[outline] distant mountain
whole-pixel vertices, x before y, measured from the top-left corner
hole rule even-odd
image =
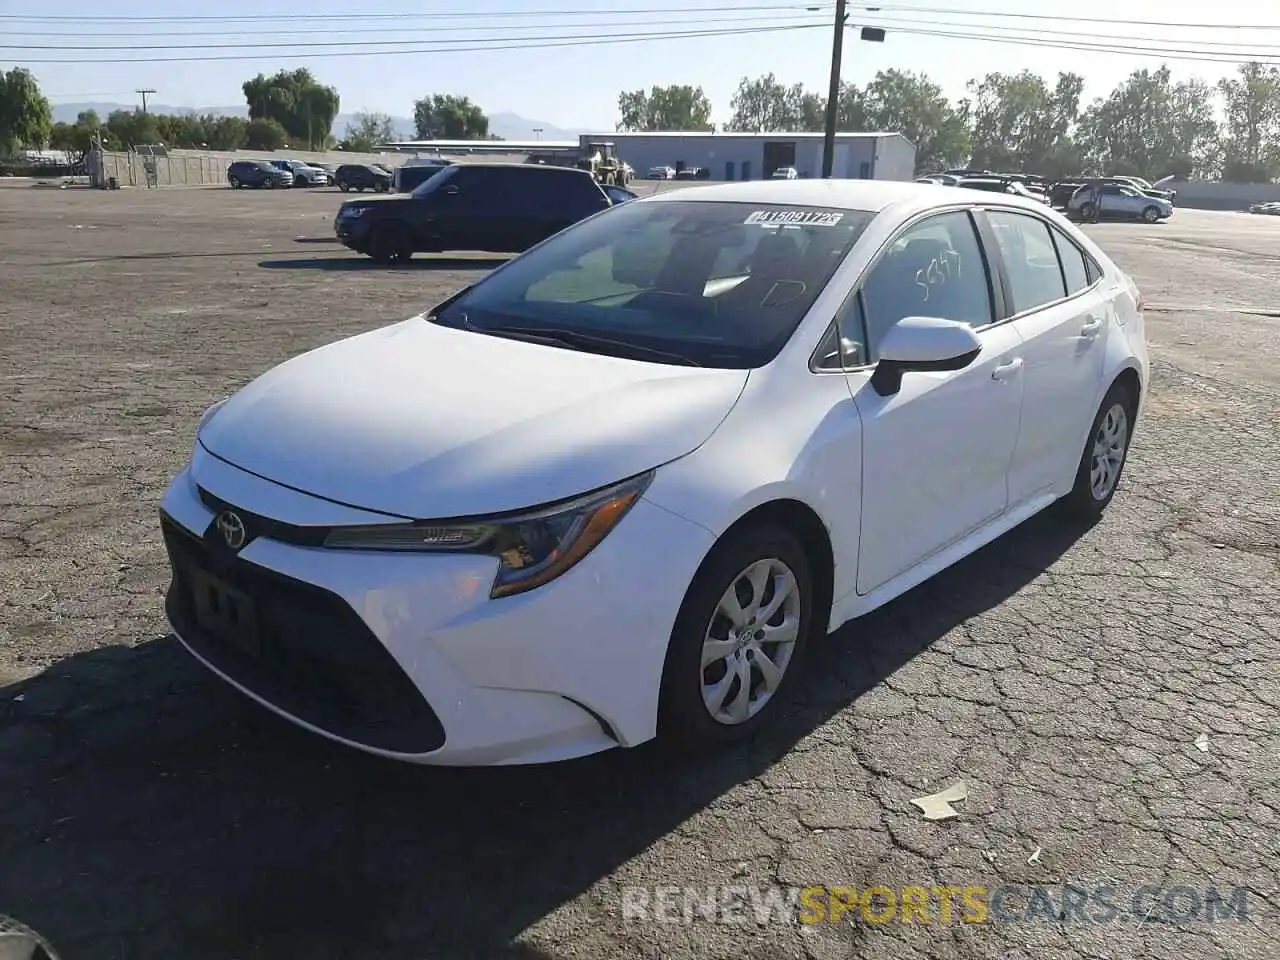
[[[590,131],[557,127],[549,122],[528,118],[509,111],[503,111],[489,115],[491,133],[507,140],[577,140],[579,134]],[[81,112],[92,109],[104,120],[112,111],[134,109],[139,105],[104,102],[56,103],[53,108],[55,122],[73,123]],[[157,114],[186,115],[247,116],[247,108],[242,106],[180,107],[157,103],[148,105],[148,111]],[[392,117],[397,139],[414,139],[415,125],[412,117]],[[336,117],[333,127],[333,134],[340,139],[355,118],[355,113],[341,113]]]

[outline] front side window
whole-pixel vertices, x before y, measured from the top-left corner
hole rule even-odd
[[[678,201],[625,203],[578,224],[498,270],[432,316],[434,322],[502,335],[553,340],[574,348],[674,363],[741,369],[764,365],[781,350],[874,215],[868,212],[807,207]]]
[[[1048,225],[1038,218],[1009,212],[988,211],[987,216],[993,230],[1003,258],[1013,300],[1012,309],[1013,313],[1021,313],[1064,298],[1066,294],[1062,270]]]
[[[988,269],[972,219],[964,210],[927,218],[906,229],[872,268],[861,287],[869,362],[874,362],[879,345],[890,328],[906,317],[928,317],[962,322],[978,328],[993,322],[993,304]]]

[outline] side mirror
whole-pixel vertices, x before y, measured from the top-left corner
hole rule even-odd
[[[970,325],[961,322],[929,317],[908,317],[901,320],[888,331],[880,347],[877,365],[870,382],[879,395],[888,396],[900,391],[903,373],[915,371],[953,371],[965,368],[975,360],[981,351],[983,345]]]

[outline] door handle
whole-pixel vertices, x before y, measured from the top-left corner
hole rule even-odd
[[[1017,357],[1003,362],[994,368],[991,375],[993,380],[1000,381],[1011,379],[1019,373],[1023,366],[1023,358]]]
[[[1103,326],[1104,322],[1102,318],[1090,318],[1081,328],[1080,332],[1082,337],[1089,338],[1093,338],[1100,332]]]

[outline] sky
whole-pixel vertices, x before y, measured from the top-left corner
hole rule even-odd
[[[741,77],[773,72],[779,80],[825,92],[829,76],[833,3],[758,0],[512,0],[466,6],[459,0],[222,0],[213,6],[143,0],[106,6],[90,0],[3,0],[0,4],[0,67],[28,66],[53,102],[103,101],[137,103],[137,88],[154,88],[151,102],[190,107],[240,105],[242,81],[261,72],[304,66],[339,91],[343,111],[371,110],[408,117],[415,99],[434,92],[467,95],[490,113],[508,111],[566,128],[612,130],[616,122],[618,92],[660,84],[701,85],[713,103],[715,122],[728,120],[732,95]],[[1280,58],[1280,7],[1249,0],[1219,0],[1212,4],[1182,0],[1053,0],[884,0],[876,13],[863,4],[849,6],[851,24],[885,27],[884,43],[859,42],[855,31],[846,37],[843,78],[861,85],[888,67],[925,72],[952,97],[964,96],[967,81],[986,72],[1031,69],[1050,77],[1068,69],[1086,77],[1085,102],[1106,94],[1131,71],[1168,61],[1177,79],[1195,76],[1212,81],[1236,71],[1231,59]],[[760,32],[601,44],[602,38],[680,31],[708,33],[727,30]],[[1042,40],[1040,46],[922,34],[920,30]],[[1208,61],[1140,54],[1136,49],[1158,47],[1197,51]],[[578,44],[540,49],[483,49],[494,44],[534,41]],[[1079,18],[1201,24],[1193,28],[1089,22]],[[1044,43],[1110,44],[1117,52],[1057,48]],[[96,64],[91,60],[150,61]],[[1033,19],[1056,14],[1073,20]],[[107,46],[113,51],[68,49]],[[1017,19],[983,15],[1018,13]]]

